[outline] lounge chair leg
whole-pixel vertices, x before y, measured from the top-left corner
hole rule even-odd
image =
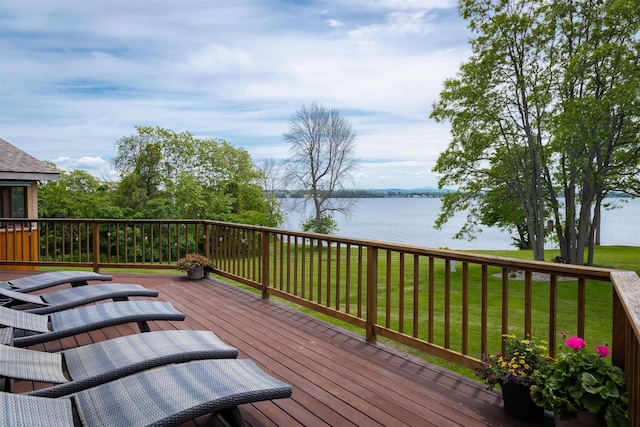
[[[80,281],[72,282],[70,283],[72,287],[84,286],[88,285],[88,281],[84,280],[86,281]]]
[[[223,410],[218,413],[226,422],[232,426],[237,427],[247,427],[243,419],[237,406],[236,407],[230,408]]]
[[[3,391],[10,393],[12,388],[12,379],[7,377],[1,377],[0,378],[2,378],[3,384]]]
[[[147,322],[145,321],[139,321],[141,322],[137,322],[139,327],[140,331],[144,333],[145,332],[150,332],[151,330]]]

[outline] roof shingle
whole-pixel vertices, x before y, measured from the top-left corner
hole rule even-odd
[[[59,178],[59,172],[54,168],[30,155],[14,146],[0,137],[0,179],[14,179],[19,180],[23,179],[32,180],[54,180]]]

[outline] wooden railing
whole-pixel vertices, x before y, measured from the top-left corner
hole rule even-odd
[[[0,253],[15,254],[8,260],[0,260],[0,267],[37,265],[100,268],[174,268],[175,262],[187,253],[196,252],[207,255],[216,262],[216,274],[259,289],[264,297],[277,296],[362,329],[368,342],[383,337],[469,368],[479,367],[479,355],[501,351],[502,335],[532,336],[548,341],[551,354],[558,348],[557,333],[563,330],[592,340],[605,340],[611,344],[613,363],[625,369],[630,403],[630,425],[640,425],[640,280],[634,272],[514,259],[267,228],[208,221],[93,220],[39,219],[14,221],[2,218],[6,227],[0,231],[9,234],[2,242],[25,241],[39,246],[37,251],[22,247],[24,253],[16,254],[13,248],[0,248]],[[39,239],[22,239],[19,233],[38,233]],[[593,332],[607,324],[606,337]]]

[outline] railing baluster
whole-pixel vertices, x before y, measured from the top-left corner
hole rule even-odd
[[[404,316],[405,294],[405,262],[404,253],[399,253],[399,292],[398,315],[399,319],[398,330],[400,333],[404,333]],[[389,261],[388,269],[389,273],[391,271],[390,266],[391,263]]]
[[[367,297],[366,301],[367,305],[366,316],[366,340],[369,342],[376,342],[376,335],[375,326],[377,323],[377,303],[378,295],[377,291],[378,287],[378,248],[371,246],[367,246]]]
[[[334,306],[335,310],[339,311],[341,306],[341,282],[340,278],[341,270],[341,248],[340,243],[336,243],[335,272],[336,270],[335,277],[335,304]],[[327,291],[330,293],[330,290]]]
[[[435,296],[435,260],[433,257],[429,257],[428,278],[428,342],[433,343],[434,341],[434,316],[435,304],[434,300]]]
[[[556,354],[557,343],[556,337],[557,329],[557,285],[558,279],[557,275],[554,274],[550,276],[549,310],[549,322],[548,341],[549,355],[554,358]]]
[[[323,254],[324,241],[319,239],[318,242],[318,246],[317,257],[318,255],[317,264],[317,276],[316,293],[317,301],[316,299],[317,304],[321,304],[322,298],[322,270],[323,258],[322,254]]]
[[[331,294],[332,296],[331,287],[331,283],[332,275],[331,271],[332,259],[332,247],[331,242],[327,241],[326,258],[326,269],[325,274],[326,278],[324,282],[325,282],[325,293],[326,297],[325,306],[330,308],[331,304]]]
[[[345,312],[350,315],[351,311],[351,254],[352,256],[351,248],[351,244],[347,243],[346,248],[346,265],[345,288],[345,294],[346,298],[345,305]]]
[[[449,259],[445,259],[444,282],[444,347],[448,349],[450,346],[451,324],[450,320],[451,300],[451,262]]]
[[[502,297],[501,306],[501,332],[503,336],[509,333],[509,280],[508,276],[510,271],[505,267],[503,267],[501,275],[501,293]],[[501,340],[501,352],[503,355],[506,351],[505,340]]]
[[[287,293],[291,293],[291,239],[291,235],[287,234],[287,245],[286,268],[286,291]]]
[[[310,239],[309,244],[309,295],[308,300],[313,302],[314,286],[314,255],[315,239]]]
[[[482,265],[481,270],[481,319],[480,350],[481,354],[487,354],[488,338],[488,269],[486,265]]]
[[[385,286],[386,290],[385,301],[385,325],[388,329],[391,325],[391,278],[392,280],[391,271],[391,266],[392,262],[391,257],[391,251],[387,250],[386,253],[386,265]]]
[[[578,281],[578,304],[577,333],[579,337],[585,337],[585,320],[586,302],[585,279],[581,278]]]
[[[524,336],[527,338],[531,338],[532,330],[532,275],[531,271],[525,271],[524,298]]]
[[[357,271],[358,269],[357,302],[357,317],[362,319],[363,295],[363,247],[358,245],[358,266]]]
[[[461,352],[465,355],[469,354],[468,341],[469,343],[469,269],[468,262],[463,262],[462,267],[462,339]]]
[[[418,338],[419,336],[420,304],[420,257],[416,254],[414,254],[413,259],[413,326],[413,337]]]

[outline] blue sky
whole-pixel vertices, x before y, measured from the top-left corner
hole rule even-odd
[[[188,131],[199,137],[216,137],[247,150],[256,163],[265,158],[284,159],[290,154],[282,136],[292,115],[302,104],[314,102],[338,109],[358,133],[356,156],[362,161],[354,176],[356,188],[404,188],[435,187],[438,179],[430,172],[438,155],[450,141],[448,125],[434,123],[428,116],[446,78],[453,77],[470,53],[466,24],[458,16],[455,0],[250,1],[246,0],[89,0],[3,0],[0,10],[0,137],[39,159],[53,161],[63,169],[84,169],[103,179],[112,179],[110,165],[118,138],[135,134],[135,126],[159,126],[179,132]]]

